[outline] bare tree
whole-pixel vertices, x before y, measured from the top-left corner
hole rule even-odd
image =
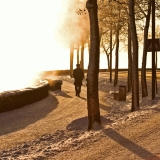
[[[112,23],[111,23],[110,36],[110,62],[108,61],[110,68],[109,66],[110,76],[110,84],[112,81]],[[111,11],[112,13],[112,10]]]
[[[130,92],[132,88],[132,49],[131,40],[131,36],[129,24],[128,22],[128,75],[127,84],[127,88],[128,90],[126,91]]]
[[[86,5],[86,7],[89,13],[90,25],[90,50],[89,63],[87,75],[87,96],[88,114],[88,130],[92,129],[93,127],[94,122],[101,124],[100,112],[99,105],[98,85],[99,64],[99,56],[100,52],[99,41],[99,30],[97,10],[97,0],[87,0]]]
[[[115,57],[115,68],[114,81],[114,85],[115,87],[118,83],[118,68],[119,54],[119,20],[118,23],[116,33],[116,44]]]
[[[148,32],[150,20],[151,8],[151,0],[149,0],[148,3],[148,7],[147,14],[146,14],[143,12],[146,18],[146,21],[144,31],[144,39],[143,52],[142,63],[141,78],[142,93],[142,97],[144,97],[148,96],[147,84],[146,77],[146,68],[147,52],[147,44]]]
[[[135,4],[134,0],[129,0],[129,16],[130,28],[132,41],[133,47],[133,53],[132,70],[132,106],[131,111],[135,111],[139,109],[139,85],[138,68],[138,41],[136,28],[135,19],[135,13],[134,8]]]
[[[73,78],[73,60],[74,46],[72,42],[70,45],[70,77]]]
[[[81,60],[80,65],[83,70],[84,68],[84,43],[82,39],[81,44]]]

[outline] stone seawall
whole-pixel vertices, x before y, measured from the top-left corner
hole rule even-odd
[[[29,104],[33,103],[42,99],[48,96],[48,92],[49,84],[46,80],[41,80],[38,84],[32,87],[25,88],[20,90],[7,91],[3,92],[0,93],[0,113],[3,112],[4,112],[19,108]]]

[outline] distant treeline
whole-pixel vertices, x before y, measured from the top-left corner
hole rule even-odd
[[[44,71],[40,72],[41,76],[44,76],[48,74],[52,74],[57,76],[60,75],[69,75],[70,74],[70,70],[52,70],[48,71]],[[107,69],[100,69],[99,72],[109,72],[109,70]],[[118,71],[128,71],[128,69],[118,69]],[[152,69],[151,68],[147,68],[146,71],[152,71]],[[87,69],[84,69],[85,74],[87,71]],[[160,71],[160,68],[159,68],[156,70]],[[141,68],[139,68],[139,71],[141,71]],[[112,69],[113,73],[115,69]]]

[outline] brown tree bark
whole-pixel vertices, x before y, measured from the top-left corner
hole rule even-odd
[[[114,85],[112,86],[116,86],[118,83],[118,68],[119,54],[119,38],[120,26],[119,22],[120,23],[119,21],[120,17],[120,7],[118,6],[119,15],[118,16],[119,19],[118,20],[117,28],[116,33],[116,43],[115,58],[115,68],[114,81]]]
[[[149,0],[148,3],[148,12],[146,16],[146,22],[144,30],[144,39],[143,52],[142,63],[141,78],[142,93],[142,97],[144,97],[148,96],[147,84],[146,77],[146,68],[147,52],[147,44],[148,32],[150,20],[151,8],[151,0]]]
[[[70,77],[73,78],[73,56],[74,50],[74,46],[71,42],[70,47]]]
[[[114,85],[115,87],[118,83],[118,65],[119,55],[118,51],[119,53],[119,23],[118,26],[116,34],[116,44],[115,57],[115,70],[114,81]]]
[[[156,84],[156,93],[158,93],[158,89],[157,80],[157,74],[156,76],[156,80],[155,78]],[[157,50],[156,52],[156,57],[155,68],[157,71],[157,59],[158,61],[157,57],[158,59],[157,54]]]
[[[84,68],[84,42],[82,40],[81,45],[81,61],[80,65],[83,70]]]
[[[77,48],[77,64],[79,64],[79,45]]]
[[[100,45],[99,34],[99,30],[97,10],[97,0],[87,0],[86,5],[86,7],[89,13],[90,25],[90,51],[89,49],[90,54],[89,59],[89,63],[87,75],[87,96],[88,114],[88,130],[91,130],[93,127],[94,122],[101,124],[100,112],[99,105],[98,85],[99,64]]]
[[[106,53],[107,60],[108,64],[108,69],[110,72],[110,55]]]
[[[135,15],[134,8],[135,4],[134,0],[129,0],[129,16],[130,28],[132,40],[133,48],[133,53],[132,70],[132,106],[131,111],[135,111],[139,109],[139,85],[138,68],[138,41],[136,28],[135,19]]]
[[[109,66],[111,67],[109,69],[110,73],[110,83],[112,83],[112,23],[111,23],[110,36],[110,62]],[[108,62],[109,64],[109,61]]]
[[[130,92],[132,88],[132,49],[131,40],[131,36],[129,24],[128,25],[128,76],[127,85],[128,87],[127,88],[128,90],[126,91]]]

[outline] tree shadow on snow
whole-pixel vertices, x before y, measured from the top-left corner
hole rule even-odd
[[[87,101],[87,98],[85,98],[81,96],[78,98],[82,98],[80,99]]]
[[[72,96],[68,95],[66,90],[65,92],[64,90],[64,92],[61,90],[57,90],[53,91],[50,91],[50,93],[56,96],[61,96],[67,98],[72,98]]]
[[[103,130],[103,131],[107,137],[111,138],[113,140],[118,143],[125,148],[130,151],[134,154],[142,158],[142,159],[151,160],[155,159],[156,160],[160,160],[160,158],[155,155],[149,151],[133,142],[130,140],[121,135],[117,132],[111,128],[110,128]]]
[[[73,121],[69,124],[67,125],[66,129],[69,130],[73,130],[71,131],[75,130],[86,131],[88,127],[88,117],[81,117],[83,118],[79,118]],[[93,130],[97,130],[98,128],[98,130],[103,128],[104,125],[111,124],[113,121],[103,116],[101,116],[101,118],[102,126],[100,127],[93,128]]]
[[[101,103],[99,103],[100,110],[101,109],[102,109],[108,112],[109,111],[111,110],[111,106],[110,108],[106,103],[105,105]],[[81,96],[78,98],[82,98],[80,99],[87,101],[87,98],[85,98]]]
[[[101,109],[102,109],[108,112],[111,110],[111,107],[108,106],[100,103],[99,105]]]

